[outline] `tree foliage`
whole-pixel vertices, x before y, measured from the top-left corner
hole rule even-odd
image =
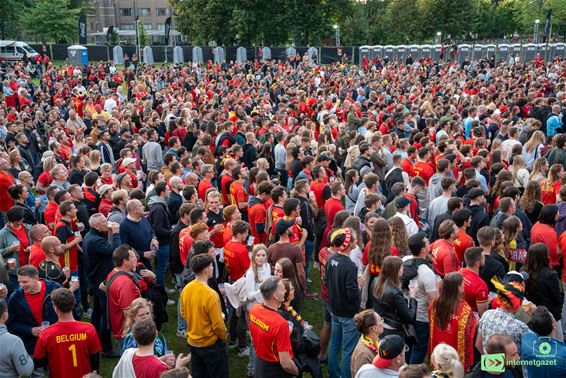
[[[78,33],[78,19],[79,9],[73,9],[69,7],[69,0],[35,0],[33,6],[26,8],[22,21],[26,32],[31,35],[38,36],[45,42],[67,43],[72,42],[74,38]]]

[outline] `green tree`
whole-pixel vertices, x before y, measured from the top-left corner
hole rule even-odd
[[[32,7],[26,9],[26,14],[23,18],[23,24],[27,33],[31,35],[39,36],[44,42],[51,41],[59,43],[63,43],[72,42],[77,32],[77,17],[80,10],[69,8],[69,0],[36,0]]]
[[[114,46],[119,44],[119,36],[116,30],[112,30],[108,43],[110,46]]]
[[[402,44],[410,44],[422,41],[424,36],[423,31],[426,27],[422,22],[422,16],[423,12],[421,3],[414,0],[392,0],[388,5],[385,17],[389,31],[387,39],[387,43]]]
[[[473,0],[422,0],[422,5],[421,9],[424,16],[423,28],[424,34],[431,41],[439,30],[444,40],[450,38],[458,38],[466,35],[472,32],[477,19],[477,3]]]
[[[140,46],[144,47],[147,46],[148,42],[148,39],[146,30],[143,22],[141,21],[139,21],[138,31],[139,37],[139,42]]]
[[[16,36],[17,30],[17,26],[19,25],[21,12],[19,10],[16,0],[2,0],[0,3],[0,15],[2,15],[0,18],[0,39],[7,39]]]

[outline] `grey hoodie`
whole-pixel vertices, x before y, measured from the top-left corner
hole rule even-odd
[[[436,198],[442,195],[441,181],[445,176],[440,175],[439,173],[435,173],[431,178],[429,181],[428,194],[428,202],[429,204]]]
[[[20,376],[30,376],[34,368],[33,359],[28,354],[21,339],[18,337],[8,332],[5,324],[0,324],[0,343],[3,351],[0,355],[0,378],[16,378]]]

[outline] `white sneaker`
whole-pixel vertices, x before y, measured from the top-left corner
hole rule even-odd
[[[92,313],[93,312],[92,308],[89,308],[87,311],[83,312],[83,316],[88,319],[91,319]]]
[[[177,303],[173,300],[169,299],[168,298],[167,305],[174,305]]]
[[[177,291],[177,290],[171,288],[167,288],[166,291],[168,295],[172,295],[178,292]]]
[[[186,330],[181,329],[177,329],[176,336],[179,337],[186,339],[187,337],[187,335]]]
[[[241,349],[237,354],[238,357],[240,358],[249,357],[249,349],[247,346],[245,349]]]

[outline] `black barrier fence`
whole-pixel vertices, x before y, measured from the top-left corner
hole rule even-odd
[[[365,59],[386,58],[390,61],[405,61],[410,54],[414,60],[424,58],[451,60],[457,60],[460,64],[466,60],[495,57],[499,61],[517,57],[522,61],[528,61],[534,59],[539,53],[543,59],[550,60],[557,56],[566,56],[566,43],[540,44],[531,44],[471,45],[463,44],[456,47],[436,45],[364,46],[324,47],[315,47],[318,63],[329,64],[345,60],[344,55],[350,63],[362,64]],[[87,45],[88,61],[107,61],[113,58],[113,46]],[[158,62],[173,61],[173,46],[167,47],[167,55],[164,46],[152,46],[154,61]],[[52,44],[45,47],[52,60],[65,60],[68,56],[67,45]],[[270,47],[271,60],[285,60],[287,56],[287,47]],[[264,47],[245,47],[247,60],[264,59],[259,53]],[[223,47],[226,62],[236,61],[238,47],[234,46]],[[204,46],[202,50],[203,62],[214,61],[214,47]],[[181,46],[183,50],[184,61],[189,62],[193,60],[193,46]],[[133,56],[138,49],[133,45],[121,45],[124,55]],[[293,47],[302,58],[312,48],[306,47]],[[35,51],[43,51],[43,45],[29,44]]]

